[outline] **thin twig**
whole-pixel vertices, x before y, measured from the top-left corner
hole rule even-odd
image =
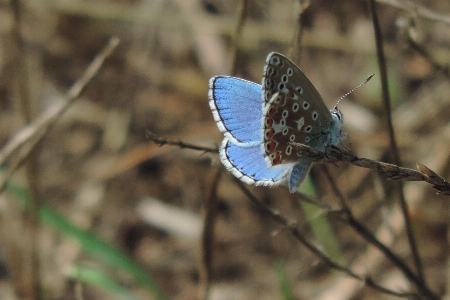
[[[292,143],[296,150],[302,155],[310,157],[315,163],[335,163],[341,161],[347,161],[354,165],[359,167],[377,170],[388,180],[403,181],[423,181],[432,185],[438,192],[438,193],[450,196],[450,183],[440,176],[426,167],[418,163],[417,164],[419,171],[413,169],[401,167],[396,165],[382,162],[365,158],[359,158],[349,150],[332,146],[326,149],[326,152],[317,151],[309,146],[296,143]]]
[[[42,294],[41,269],[39,255],[38,241],[40,230],[40,226],[38,218],[38,211],[40,203],[40,199],[38,193],[38,154],[39,156],[38,146],[29,154],[26,166],[26,172],[30,197],[30,201],[28,209],[28,215],[25,215],[25,221],[30,233],[29,237],[31,243],[29,247],[23,250],[29,253],[24,254],[25,257],[30,257],[31,265],[29,277],[31,282],[28,286],[28,291],[17,291],[20,293],[25,293],[24,297],[36,300],[42,299]],[[22,7],[19,0],[12,0],[11,4],[14,15],[14,22],[13,31],[15,39],[17,52],[16,55],[17,67],[16,71],[19,89],[19,105],[21,114],[27,125],[33,120],[31,92],[30,94],[29,74],[27,64],[27,59],[24,40],[21,33],[22,19]],[[26,270],[16,270],[19,272]]]
[[[189,149],[196,150],[213,153],[217,153],[218,152],[218,148],[210,148],[187,143],[180,141],[175,141],[159,137],[149,131],[147,131],[147,138],[152,141],[161,146],[165,145],[169,145],[176,146],[183,149]]]
[[[358,167],[373,169],[379,171],[387,180],[404,181],[422,181],[430,184],[441,194],[450,196],[450,183],[435,173],[424,166],[419,164],[418,165],[420,171],[408,168],[400,167],[396,165],[382,162],[365,158],[360,158],[348,149],[344,149],[333,146],[327,148],[325,152],[321,152],[314,149],[307,145],[295,143],[291,143],[300,154],[311,158],[314,163],[334,163],[342,161],[348,162]],[[176,146],[183,149],[191,149],[211,153],[217,153],[218,149],[191,144],[180,141],[175,141],[156,136],[152,133],[148,132],[148,139],[160,145],[169,145]],[[298,194],[302,197],[305,197],[306,201],[328,210],[330,206],[321,205],[315,200],[303,194]]]
[[[310,196],[300,192],[298,190],[294,193],[300,198],[301,201],[312,204],[324,210],[331,211],[332,211],[332,207],[329,205],[324,203],[320,203],[319,200],[314,198]]]
[[[290,50],[289,56],[291,57],[292,61],[296,63],[298,65],[300,64],[301,52],[302,46],[301,48],[303,33],[303,25],[302,27],[304,13],[307,8],[308,8],[310,4],[310,0],[298,0],[299,4],[297,5],[299,6],[297,19],[294,38],[291,49]]]
[[[450,77],[450,70],[449,66],[443,66],[436,61],[428,50],[417,42],[412,33],[413,28],[407,27],[406,30],[407,41],[411,48],[421,55],[424,58],[432,65],[434,69],[438,71],[443,73],[446,77]]]
[[[203,229],[200,248],[199,284],[199,293],[198,300],[205,300],[209,299],[209,294],[212,269],[212,262],[214,254],[213,252],[214,246],[214,232],[217,214],[217,187],[222,173],[221,169],[217,169],[212,182],[210,191],[205,200],[204,207],[204,216]]]
[[[375,0],[369,0],[369,9],[371,13],[376,45],[376,49],[380,74],[384,108],[387,124],[387,129],[390,140],[390,147],[394,162],[397,165],[401,165],[400,155],[398,149],[393,126],[391,108],[391,104],[388,86],[386,62],[383,49],[383,40],[380,26],[377,14]],[[396,188],[399,195],[399,199],[400,205],[405,222],[405,228],[409,244],[417,271],[418,276],[423,283],[424,280],[422,263],[418,253],[417,244],[412,229],[408,208],[404,194],[403,188],[403,184],[400,182],[396,184]]]
[[[322,171],[325,175],[336,197],[338,198],[341,208],[346,209],[348,208],[348,206],[346,202],[346,200],[339,188],[337,187],[336,182],[332,179],[331,175],[325,165],[323,165],[321,169],[322,169]]]
[[[358,221],[354,217],[350,210],[346,210],[346,219],[347,223],[371,244],[377,248],[392,262],[399,268],[402,272],[421,292],[424,295],[429,299],[439,299],[439,297],[430,290],[423,280],[422,280],[412,272],[410,268],[396,255],[386,246],[382,243],[365,227]]]
[[[242,30],[247,16],[248,4],[248,0],[241,0],[239,4],[238,11],[238,18],[233,36],[232,37],[232,44],[230,48],[231,55],[230,60],[230,67],[229,74],[234,76],[236,74],[237,68],[237,61],[238,45],[240,38],[242,34]]]
[[[375,236],[360,222],[355,218],[350,208],[346,203],[345,198],[336,185],[331,175],[324,166],[322,169],[334,193],[339,200],[342,206],[342,211],[345,216],[345,222],[347,223],[367,241],[381,251],[392,263],[398,267],[409,280],[413,282],[416,287],[425,295],[430,299],[438,299],[439,297],[432,292],[421,279],[417,277],[406,264]]]
[[[265,204],[261,201],[257,199],[239,179],[235,178],[235,182],[248,198],[262,211],[267,214],[281,225],[289,230],[289,231],[300,243],[332,268],[341,272],[355,279],[363,282],[368,286],[374,289],[382,292],[388,294],[400,297],[409,298],[417,295],[413,293],[400,293],[376,284],[370,277],[362,276],[355,273],[346,267],[334,261],[319,249],[307,240],[299,230],[295,222],[289,220],[278,211]]]
[[[103,64],[106,58],[110,56],[112,52],[117,46],[119,42],[119,38],[113,37],[106,46],[91,63],[82,75],[69,90],[66,95],[64,101],[53,106],[36,119],[30,124],[21,129],[4,147],[0,152],[0,165],[4,165],[7,160],[20,149],[22,149],[24,145],[29,144],[24,153],[20,153],[21,157],[12,165],[8,166],[8,172],[1,177],[0,182],[0,192],[3,191],[9,178],[20,165],[27,159],[28,155],[43,138],[59,118],[79,96],[86,86],[98,72]]]
[[[417,3],[409,0],[377,0],[378,3],[382,3],[410,13],[416,15],[420,16],[422,18],[437,22],[441,22],[450,25],[450,16],[447,14],[442,14],[432,10]]]

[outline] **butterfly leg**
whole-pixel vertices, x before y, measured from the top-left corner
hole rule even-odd
[[[341,143],[347,150],[352,152],[352,145],[350,137],[348,133],[341,133],[340,141],[340,145]],[[347,147],[347,145],[344,141],[345,138],[347,138],[348,142],[349,145]]]

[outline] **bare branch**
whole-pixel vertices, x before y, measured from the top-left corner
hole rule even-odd
[[[27,158],[29,154],[46,135],[59,118],[79,96],[86,86],[94,77],[98,73],[106,58],[110,56],[119,43],[119,38],[113,37],[106,46],[91,63],[83,74],[68,91],[63,102],[51,107],[39,117],[19,131],[3,148],[0,152],[0,165],[3,166],[16,152],[21,152],[18,158],[15,159],[14,163],[9,166],[8,171],[4,174],[0,180],[0,192],[4,189],[7,181],[17,168],[20,167]],[[24,149],[26,151],[18,151]],[[22,146],[27,145],[26,148]]]

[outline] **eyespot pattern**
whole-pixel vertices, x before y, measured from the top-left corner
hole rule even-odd
[[[277,66],[279,65],[281,61],[279,57],[275,56],[272,56],[270,60],[270,63],[273,65]]]
[[[293,72],[292,68],[288,67],[290,68],[288,68],[286,73],[289,77],[293,75],[294,72]]]
[[[292,146],[289,145],[286,149],[286,151],[285,151],[288,156],[291,155],[292,151]]]
[[[302,105],[304,110],[308,110],[310,108],[310,104],[306,101],[303,101]]]

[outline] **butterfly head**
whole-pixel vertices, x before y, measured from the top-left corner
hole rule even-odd
[[[332,118],[332,122],[330,130],[328,145],[337,145],[341,142],[343,134],[342,131],[341,126],[343,122],[343,115],[339,109],[335,106],[334,108],[330,110],[330,111]]]
[[[341,111],[335,106],[334,108],[330,110],[330,112],[332,116],[334,121],[339,123],[340,124],[344,123],[343,122],[343,115]]]

